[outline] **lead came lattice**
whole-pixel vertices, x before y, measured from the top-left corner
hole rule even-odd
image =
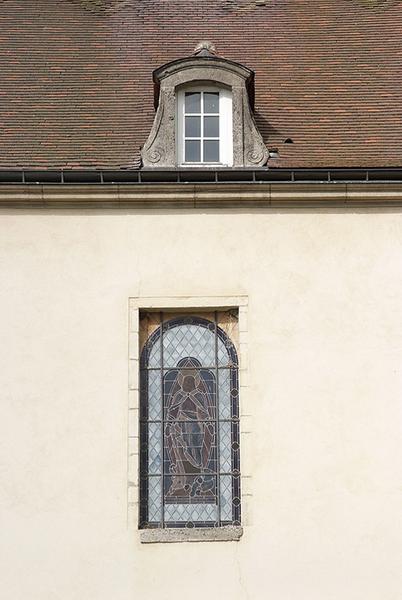
[[[141,443],[140,527],[215,527],[228,524],[240,524],[240,489],[238,399],[238,361],[235,346],[218,322],[220,316],[226,313],[215,313],[213,320],[196,316],[184,316],[167,319],[160,313],[159,324],[147,338],[142,351],[140,365],[141,413],[140,434]],[[233,323],[233,311],[230,316]]]

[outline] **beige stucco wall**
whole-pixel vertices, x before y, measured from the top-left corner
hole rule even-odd
[[[400,600],[402,593],[402,212],[398,210],[316,210],[305,211],[235,210],[200,211],[2,210],[0,216],[0,431],[1,513],[0,564],[1,598],[8,600],[125,600],[136,598],[171,600],[178,597],[245,600]],[[244,500],[244,535],[240,542],[143,545],[127,514],[128,300],[131,296],[248,296],[248,386],[249,431],[244,460],[253,473]]]

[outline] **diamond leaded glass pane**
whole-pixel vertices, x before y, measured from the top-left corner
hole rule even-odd
[[[151,346],[144,349],[144,354],[149,354],[148,360],[144,361],[147,366],[156,368],[160,366],[161,362],[161,345],[159,341]]]
[[[148,469],[150,475],[161,474],[162,472],[162,445],[161,424],[151,422],[148,426]]]
[[[220,517],[222,521],[232,521],[232,477],[229,475],[220,475]]]
[[[184,323],[181,325],[175,325],[167,329],[163,336],[163,357],[164,367],[175,367],[182,357],[190,357],[198,360],[201,366],[207,367],[215,365],[215,337],[213,323],[210,328],[201,326],[193,323]]]
[[[160,370],[150,370],[148,373],[148,411],[149,419],[152,421],[156,420],[157,421],[162,419],[162,380]]]
[[[228,369],[219,369],[218,374],[219,403],[219,419],[231,419],[231,371]]]
[[[230,473],[232,469],[232,440],[231,421],[221,421],[219,424],[219,435],[220,457],[220,469],[221,473]]]
[[[148,482],[148,516],[149,522],[160,522],[162,517],[162,477],[149,477]]]
[[[215,524],[218,520],[218,505],[199,504],[199,505],[170,504],[165,507],[165,519],[167,523],[182,522],[187,524],[190,523],[203,523],[206,521],[210,521]]]
[[[233,326],[233,316],[222,318],[222,329],[216,312],[214,319],[195,316],[185,316],[165,319],[161,314],[159,327],[154,328],[144,344],[141,357],[141,493],[141,527],[218,526],[222,523],[238,523],[240,518],[238,395],[237,353],[233,343],[225,332],[229,322]]]

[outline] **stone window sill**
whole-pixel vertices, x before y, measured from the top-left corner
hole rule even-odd
[[[140,539],[141,543],[168,543],[191,542],[216,542],[239,541],[244,532],[242,526],[225,526],[220,528],[196,528],[192,529],[184,528],[152,529],[146,529],[140,530]]]

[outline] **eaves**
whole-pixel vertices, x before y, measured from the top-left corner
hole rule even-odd
[[[175,209],[186,208],[190,209],[261,208],[310,208],[341,207],[345,208],[364,207],[402,207],[402,182],[326,183],[269,183],[242,182],[238,183],[177,183],[129,184],[65,184],[61,185],[41,184],[28,184],[0,185],[0,208],[104,208]]]

